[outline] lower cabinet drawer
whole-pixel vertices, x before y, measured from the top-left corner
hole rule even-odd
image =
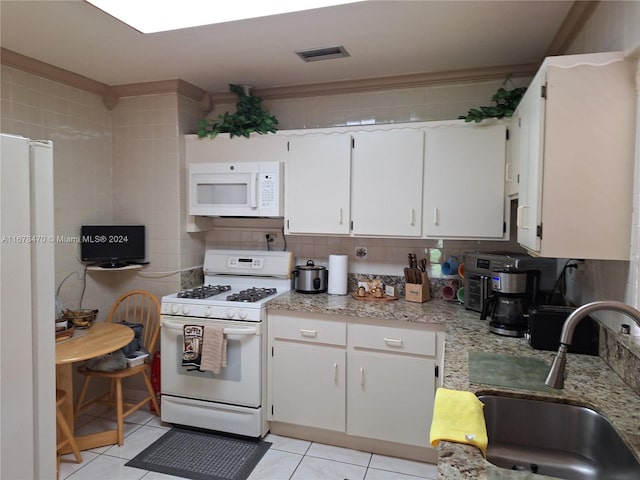
[[[303,316],[274,314],[269,316],[270,323],[273,327],[274,331],[273,335],[275,339],[283,339],[342,346],[346,346],[346,323],[343,321],[336,321],[313,318],[307,318]]]
[[[420,330],[373,325],[355,324],[349,324],[348,329],[348,335],[349,345],[357,349],[362,348],[393,352],[398,352],[428,356],[435,356],[437,352],[436,343],[436,332],[432,331]]]

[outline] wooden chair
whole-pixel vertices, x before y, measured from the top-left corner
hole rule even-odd
[[[61,407],[66,400],[66,391],[57,389],[56,392],[56,413],[57,425],[61,433],[61,437],[57,444],[57,479],[59,474],[60,454],[61,450],[66,446],[70,447],[75,457],[77,463],[82,463],[82,457],[79,449],[75,441],[75,437],[68,424],[62,412]]]
[[[124,441],[124,418],[135,412],[150,401],[158,415],[160,410],[149,376],[150,361],[155,349],[160,329],[160,302],[156,296],[144,290],[134,290],[126,293],[116,300],[108,314],[106,322],[120,322],[124,321],[143,324],[143,339],[144,345],[150,355],[143,364],[138,365],[111,372],[93,371],[81,366],[78,371],[84,375],[84,381],[79,394],[74,412],[75,416],[94,403],[105,403],[116,407],[118,444],[122,445]],[[144,381],[148,394],[144,399],[136,403],[124,402],[123,398],[122,383],[123,379],[131,377],[141,375]],[[111,380],[111,389],[87,401],[85,399],[89,384],[93,378],[105,378]]]

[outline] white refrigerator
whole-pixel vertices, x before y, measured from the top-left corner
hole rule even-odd
[[[0,478],[16,480],[25,479],[56,479],[55,362],[55,294],[53,176],[53,146],[51,141],[35,141],[19,136],[0,134],[0,374]]]

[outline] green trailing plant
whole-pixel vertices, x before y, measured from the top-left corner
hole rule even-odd
[[[509,90],[503,88],[508,82],[512,82],[509,75],[503,83],[503,87],[499,88],[493,96],[491,100],[496,104],[492,106],[482,106],[477,108],[473,108],[468,111],[467,115],[459,116],[458,119],[463,119],[467,122],[474,122],[478,123],[487,118],[498,118],[511,117],[526,91],[527,87],[515,87]]]
[[[242,85],[230,84],[230,91],[238,95],[238,101],[236,104],[236,112],[233,114],[226,112],[218,117],[217,121],[209,119],[203,119],[199,121],[198,129],[197,133],[200,138],[208,136],[214,138],[220,133],[229,133],[230,137],[241,136],[248,138],[251,133],[265,134],[276,132],[277,128],[278,120],[267,111],[263,110],[261,105],[262,99],[259,97],[251,95],[248,88],[243,87]]]

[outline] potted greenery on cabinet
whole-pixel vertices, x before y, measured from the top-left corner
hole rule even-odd
[[[527,87],[515,87],[509,90],[505,89],[504,86],[507,82],[512,82],[508,76],[503,83],[503,87],[499,88],[491,99],[496,104],[492,106],[482,106],[477,108],[473,108],[468,111],[467,115],[460,116],[459,119],[463,119],[467,122],[474,122],[478,123],[487,118],[498,118],[511,117],[527,89]]]
[[[236,111],[233,115],[228,112],[218,116],[218,120],[204,119],[200,120],[197,133],[200,138],[208,136],[214,138],[220,133],[229,133],[230,137],[241,136],[248,138],[251,133],[265,134],[270,133],[274,133],[277,129],[278,120],[267,111],[263,110],[261,105],[262,99],[259,97],[251,95],[250,87],[241,85],[230,84],[230,91],[238,95],[238,101],[236,104]]]

